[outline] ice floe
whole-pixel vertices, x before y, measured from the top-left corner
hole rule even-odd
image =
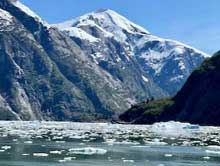
[[[87,147],[85,148],[75,148],[69,149],[69,153],[71,154],[75,154],[88,155],[103,155],[107,153],[107,150],[99,148]]]
[[[11,149],[11,146],[2,146],[1,149],[6,150]]]
[[[56,150],[54,151],[50,151],[50,154],[62,154],[63,151]]]
[[[104,143],[110,146],[116,145],[133,146],[137,145],[162,146],[172,145],[173,146],[207,146],[208,150],[218,149],[220,145],[220,128],[216,127],[208,127],[193,125],[186,123],[174,122],[158,123],[151,125],[123,125],[119,124],[97,123],[82,123],[60,122],[41,122],[35,121],[29,122],[17,121],[19,122],[7,121],[0,121],[0,138],[13,137],[13,140],[17,143],[20,138],[26,144],[32,144],[39,141],[53,142],[60,145],[70,142],[78,142],[81,147],[89,143],[95,142],[100,143]],[[47,145],[43,144],[42,147]]]
[[[172,157],[174,155],[170,154],[166,154],[163,156],[168,157]]]
[[[126,163],[133,163],[135,161],[133,160],[125,160],[124,158],[123,162]]]
[[[33,156],[38,157],[46,157],[50,155],[46,153],[45,153],[33,153]]]

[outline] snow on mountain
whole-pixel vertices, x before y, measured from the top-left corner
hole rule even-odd
[[[113,11],[108,9],[102,9],[97,11],[89,13],[75,19],[54,25],[62,31],[69,31],[69,35],[71,36],[71,29],[72,27],[80,29],[83,31],[100,40],[96,46],[101,48],[99,49],[92,48],[92,55],[96,53],[104,55],[101,60],[93,56],[94,60],[99,63],[104,60],[109,61],[113,56],[118,56],[114,58],[120,60],[123,55],[128,62],[132,57],[132,61],[136,61],[145,73],[167,92],[171,95],[175,94],[182,86],[193,70],[205,59],[208,55],[192,47],[174,40],[159,38],[143,28],[133,23],[124,17]],[[83,40],[81,44],[86,52],[91,49],[91,45],[85,46],[84,42],[87,37],[84,33],[84,35],[74,35]],[[117,47],[116,50],[108,47],[110,43],[117,43]],[[116,60],[114,63],[117,65],[120,62]],[[92,37],[88,37],[88,40]]]
[[[3,20],[4,20],[8,22],[12,22],[12,20],[13,16],[11,15],[9,15],[11,14],[6,11],[1,9],[0,10],[0,19]]]
[[[77,37],[81,39],[86,40],[90,42],[98,42],[99,40],[100,39],[96,38],[89,34],[85,31],[79,28],[75,27],[71,27],[69,28],[63,29],[63,31],[66,31],[69,35],[69,36],[73,37]]]
[[[45,26],[48,28],[51,26],[34,12],[18,0],[10,0],[12,4],[24,12],[28,15],[36,19],[40,22]]]
[[[11,25],[13,24],[13,16],[11,14],[4,10],[0,9],[0,32],[4,31],[4,32],[8,31],[12,31],[14,29]]]
[[[141,102],[149,98],[161,98],[176,93],[181,87],[193,69],[199,65],[204,59],[205,55],[191,48],[173,41],[162,39],[152,35],[147,31],[111,10],[101,10],[87,14],[76,19],[56,25],[59,28],[50,28],[42,19],[19,2],[14,0],[0,0],[0,7],[1,53],[0,64],[1,68],[0,73],[1,84],[0,85],[2,100],[0,97],[0,109],[1,119],[44,120],[92,121],[100,119],[111,119],[129,108],[133,104]]]
[[[142,75],[142,78],[145,82],[149,82],[148,78],[146,78],[146,77]]]
[[[120,41],[123,42],[128,38],[124,32],[125,31],[131,34],[149,34],[149,32],[143,28],[135,24],[128,20],[124,17],[113,11],[108,9],[102,9],[97,11],[89,13],[85,15],[69,21],[57,25],[60,29],[64,29],[68,27],[74,26],[75,27],[81,27],[89,25],[92,26],[96,26],[100,28],[103,32],[107,32],[113,34],[107,36],[113,36]]]
[[[89,20],[85,23],[81,22],[80,26],[67,26],[62,33],[59,29],[51,27],[47,29],[41,19],[31,11],[17,1],[7,0],[0,0],[0,25],[5,26],[0,30],[1,41],[0,76],[1,83],[0,86],[1,91],[0,94],[0,119],[45,120],[91,121],[108,120],[115,118],[134,104],[151,97],[157,98],[164,97],[166,95],[159,86],[158,87],[149,76],[139,67],[137,63],[132,61],[129,46],[122,45],[119,41],[115,39],[113,33],[96,24],[94,20]],[[9,26],[5,22],[10,22]]]

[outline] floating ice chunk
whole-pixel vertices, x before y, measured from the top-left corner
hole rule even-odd
[[[163,156],[168,157],[172,157],[174,155],[170,154],[166,154]]]
[[[85,137],[86,136],[74,135],[73,136],[69,136],[70,139],[84,139]]]
[[[111,144],[118,144],[121,145],[119,144],[124,145],[139,145],[141,143],[137,142],[126,141],[122,141],[120,142],[114,142]]]
[[[11,149],[11,146],[3,146],[0,148],[6,150]]]
[[[67,162],[64,160],[59,160],[60,163]]]
[[[32,141],[24,141],[25,144],[32,144],[34,142]]]
[[[133,146],[131,147],[138,148],[150,148],[150,146],[142,145],[144,146]]]
[[[51,139],[56,140],[63,140],[63,136],[55,136]]]
[[[23,156],[30,156],[30,154],[28,154],[24,153],[24,154],[21,155]]]
[[[59,160],[60,163],[69,162],[76,159],[76,157],[64,157],[64,159],[63,160]]]
[[[75,148],[69,149],[69,151],[71,154],[75,154],[90,155],[95,155],[95,154],[99,155],[103,155],[107,153],[107,150],[99,148],[87,147],[85,148]]]
[[[76,157],[64,157],[64,160],[67,161],[71,161],[76,159]]]
[[[62,151],[54,150],[56,151],[51,151],[48,153],[53,154],[62,154]]]
[[[196,132],[200,130],[200,126],[196,125],[192,125],[188,123],[184,123],[171,121],[170,122],[166,122],[158,123],[153,124],[151,129],[154,133],[165,136],[174,136],[174,137],[183,135],[185,136],[193,134],[191,133],[195,131],[197,131]]]
[[[66,142],[67,141],[54,141],[57,143],[62,143],[62,144]]]
[[[203,157],[204,160],[209,160],[211,158],[208,156]]]
[[[210,150],[206,150],[206,153],[215,154],[220,155],[220,151]]]
[[[135,161],[133,160],[123,160],[124,163],[133,163]]]
[[[160,146],[164,146],[168,144],[166,142],[154,141],[146,141],[145,143],[149,145]]]
[[[50,155],[46,153],[45,153],[33,153],[33,156],[38,157],[46,157]]]
[[[220,150],[220,146],[212,145],[208,146],[207,147],[207,148],[216,150]]]

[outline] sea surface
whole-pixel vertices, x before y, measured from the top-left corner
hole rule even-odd
[[[220,166],[220,128],[214,127],[204,127],[183,123],[175,122],[157,123],[153,125],[125,125],[102,123],[82,123],[60,122],[10,122],[0,121],[0,166]]]

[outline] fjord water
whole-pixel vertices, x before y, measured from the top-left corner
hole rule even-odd
[[[159,123],[152,125],[125,125],[101,123],[92,123],[94,124],[84,123],[54,122],[0,122],[0,165],[4,166],[89,166],[149,166],[189,166],[193,165],[200,166],[214,166],[220,165],[220,128],[214,127],[203,127],[175,122]]]

